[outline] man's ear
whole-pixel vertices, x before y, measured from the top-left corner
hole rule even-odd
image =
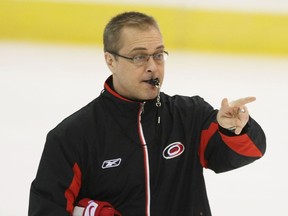
[[[106,63],[110,70],[112,71],[114,66],[115,60],[114,56],[110,53],[109,52],[105,52],[104,54]]]

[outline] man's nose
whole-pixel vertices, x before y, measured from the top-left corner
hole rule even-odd
[[[146,69],[147,72],[152,72],[156,71],[157,67],[157,64],[153,57],[154,56],[149,56],[149,59],[147,60]]]

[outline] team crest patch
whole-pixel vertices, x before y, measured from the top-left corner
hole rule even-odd
[[[112,168],[115,167],[119,166],[121,162],[121,158],[119,158],[115,159],[105,160],[102,165],[102,169]]]
[[[171,159],[179,156],[184,152],[185,148],[183,144],[179,142],[175,142],[170,144],[163,150],[163,157],[166,159]]]

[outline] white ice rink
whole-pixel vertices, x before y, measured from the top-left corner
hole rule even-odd
[[[217,109],[223,97],[227,97],[231,100],[248,96],[257,96],[257,101],[248,105],[251,116],[261,124],[267,136],[267,151],[265,156],[260,160],[250,165],[231,172],[216,174],[206,169],[205,173],[208,193],[212,211],[214,216],[288,216],[288,142],[286,137],[288,118],[288,102],[287,98],[288,86],[288,58],[238,56],[234,55],[222,55],[198,53],[182,53],[170,51],[169,58],[166,63],[166,73],[165,80],[162,90],[168,94],[199,95],[203,97]],[[69,46],[0,42],[0,98],[1,102],[0,115],[0,139],[1,149],[0,154],[1,182],[0,187],[1,199],[0,216],[12,216],[27,215],[27,211],[30,185],[35,176],[47,133],[63,119],[98,96],[103,87],[103,83],[110,73],[104,62],[102,50],[96,47]]]

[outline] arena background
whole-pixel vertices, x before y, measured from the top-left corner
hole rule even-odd
[[[271,1],[254,1],[251,3],[247,0],[240,3],[232,3],[229,1],[183,1],[158,1],[152,5],[153,0],[147,1],[127,1],[121,1],[122,5],[117,1],[60,1],[12,1],[2,0],[0,4],[0,27],[1,31],[0,38],[5,39],[38,41],[43,42],[73,43],[82,44],[94,44],[101,45],[102,41],[102,31],[104,26],[111,17],[117,13],[124,11],[135,10],[153,14],[159,21],[167,46],[171,49],[230,52],[245,53],[259,53],[280,54],[287,55],[288,51],[288,27],[287,4],[285,0]]]
[[[248,105],[250,113],[262,126],[266,133],[268,146],[266,154],[264,158],[246,167],[219,175],[207,170],[205,172],[208,194],[212,210],[214,216],[273,215],[288,216],[287,196],[288,190],[288,174],[285,157],[288,152],[286,137],[287,110],[288,105],[286,93],[288,89],[288,2],[284,0],[249,1],[207,0],[181,0],[173,1],[163,0],[155,2],[151,0],[131,1],[98,1],[94,0],[86,1],[16,1],[0,0],[0,96],[1,100],[0,119],[0,142],[1,146],[0,157],[1,179],[0,190],[2,195],[0,215],[13,216],[27,214],[30,184],[35,176],[47,133],[64,118],[98,96],[103,87],[103,82],[110,74],[104,62],[102,47],[102,34],[104,26],[111,17],[120,12],[134,10],[140,11],[153,15],[159,22],[167,49],[170,54],[166,64],[166,75],[162,90],[169,94],[201,95],[217,109],[223,97],[227,97],[231,100],[251,95],[257,97],[257,101]]]

